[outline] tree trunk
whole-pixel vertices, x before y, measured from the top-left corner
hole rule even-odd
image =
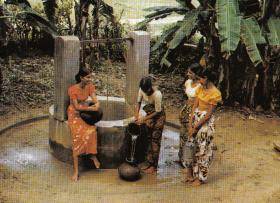
[[[57,22],[56,12],[57,4],[56,0],[46,0],[48,1],[43,1],[44,9],[46,15],[49,21],[53,23],[54,24],[58,23]]]
[[[99,12],[100,4],[100,0],[97,0],[95,1],[96,3],[93,10],[93,22],[92,37],[93,39],[97,39],[99,34],[99,23],[100,25],[99,18]]]
[[[80,38],[81,40],[85,40],[86,38],[87,29],[88,15],[89,15],[88,13],[90,2],[87,0],[81,0],[80,3],[80,11],[81,15],[80,24],[81,24],[80,31],[81,35]],[[82,45],[82,60],[81,62],[84,67],[85,65],[85,60],[86,56],[85,51],[85,47],[86,47],[84,43]]]

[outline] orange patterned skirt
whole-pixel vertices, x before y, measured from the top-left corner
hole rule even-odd
[[[72,147],[73,153],[77,155],[84,154],[97,154],[97,135],[96,126],[89,125],[82,120],[79,114],[72,105],[70,105],[67,110],[68,116],[68,125],[69,125],[72,137]]]

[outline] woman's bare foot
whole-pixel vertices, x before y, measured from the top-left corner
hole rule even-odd
[[[181,173],[186,174],[188,173],[188,169],[187,168],[183,168],[182,170],[181,168]]]
[[[192,177],[186,177],[184,181],[182,182],[188,183],[192,183],[195,179]]]
[[[77,182],[79,177],[78,173],[74,173],[74,174],[71,179],[73,180],[71,181]]]
[[[192,183],[191,185],[195,187],[198,186],[199,186],[203,183],[198,179],[196,178]]]
[[[152,174],[156,172],[156,171],[155,167],[151,166],[150,167],[142,171],[147,174]]]
[[[99,169],[100,167],[100,163],[96,156],[92,156],[91,159],[93,162],[96,168]]]

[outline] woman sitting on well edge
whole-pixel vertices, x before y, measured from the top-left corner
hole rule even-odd
[[[80,70],[76,77],[77,84],[73,85],[68,89],[68,93],[70,98],[70,104],[67,111],[68,115],[68,125],[69,125],[72,137],[73,163],[74,161],[74,173],[72,177],[72,181],[77,181],[79,176],[78,169],[78,156],[82,154],[90,154],[92,155],[91,159],[93,162],[96,168],[100,168],[100,163],[96,157],[97,153],[97,135],[96,126],[87,124],[81,117],[80,114],[81,111],[98,111],[99,107],[99,103],[96,96],[95,91],[95,86],[91,83],[92,74],[89,70],[85,69],[80,69]],[[95,104],[91,106],[86,102],[89,96]]]

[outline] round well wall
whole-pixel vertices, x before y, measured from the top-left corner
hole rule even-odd
[[[125,130],[127,126],[133,119],[133,111],[131,107],[125,103],[125,98],[110,97],[98,96],[103,112],[103,116],[102,120],[96,123],[97,129],[97,136],[98,144],[97,142],[98,157],[101,163],[101,168],[116,168],[124,161],[125,157],[126,146],[125,137]],[[68,125],[67,121],[60,121],[54,118],[53,109],[53,105],[50,109],[49,130],[49,142],[52,153],[55,157],[62,161],[72,163],[72,139]],[[81,165],[89,165],[92,163],[87,163],[89,157],[82,155],[80,159]]]

